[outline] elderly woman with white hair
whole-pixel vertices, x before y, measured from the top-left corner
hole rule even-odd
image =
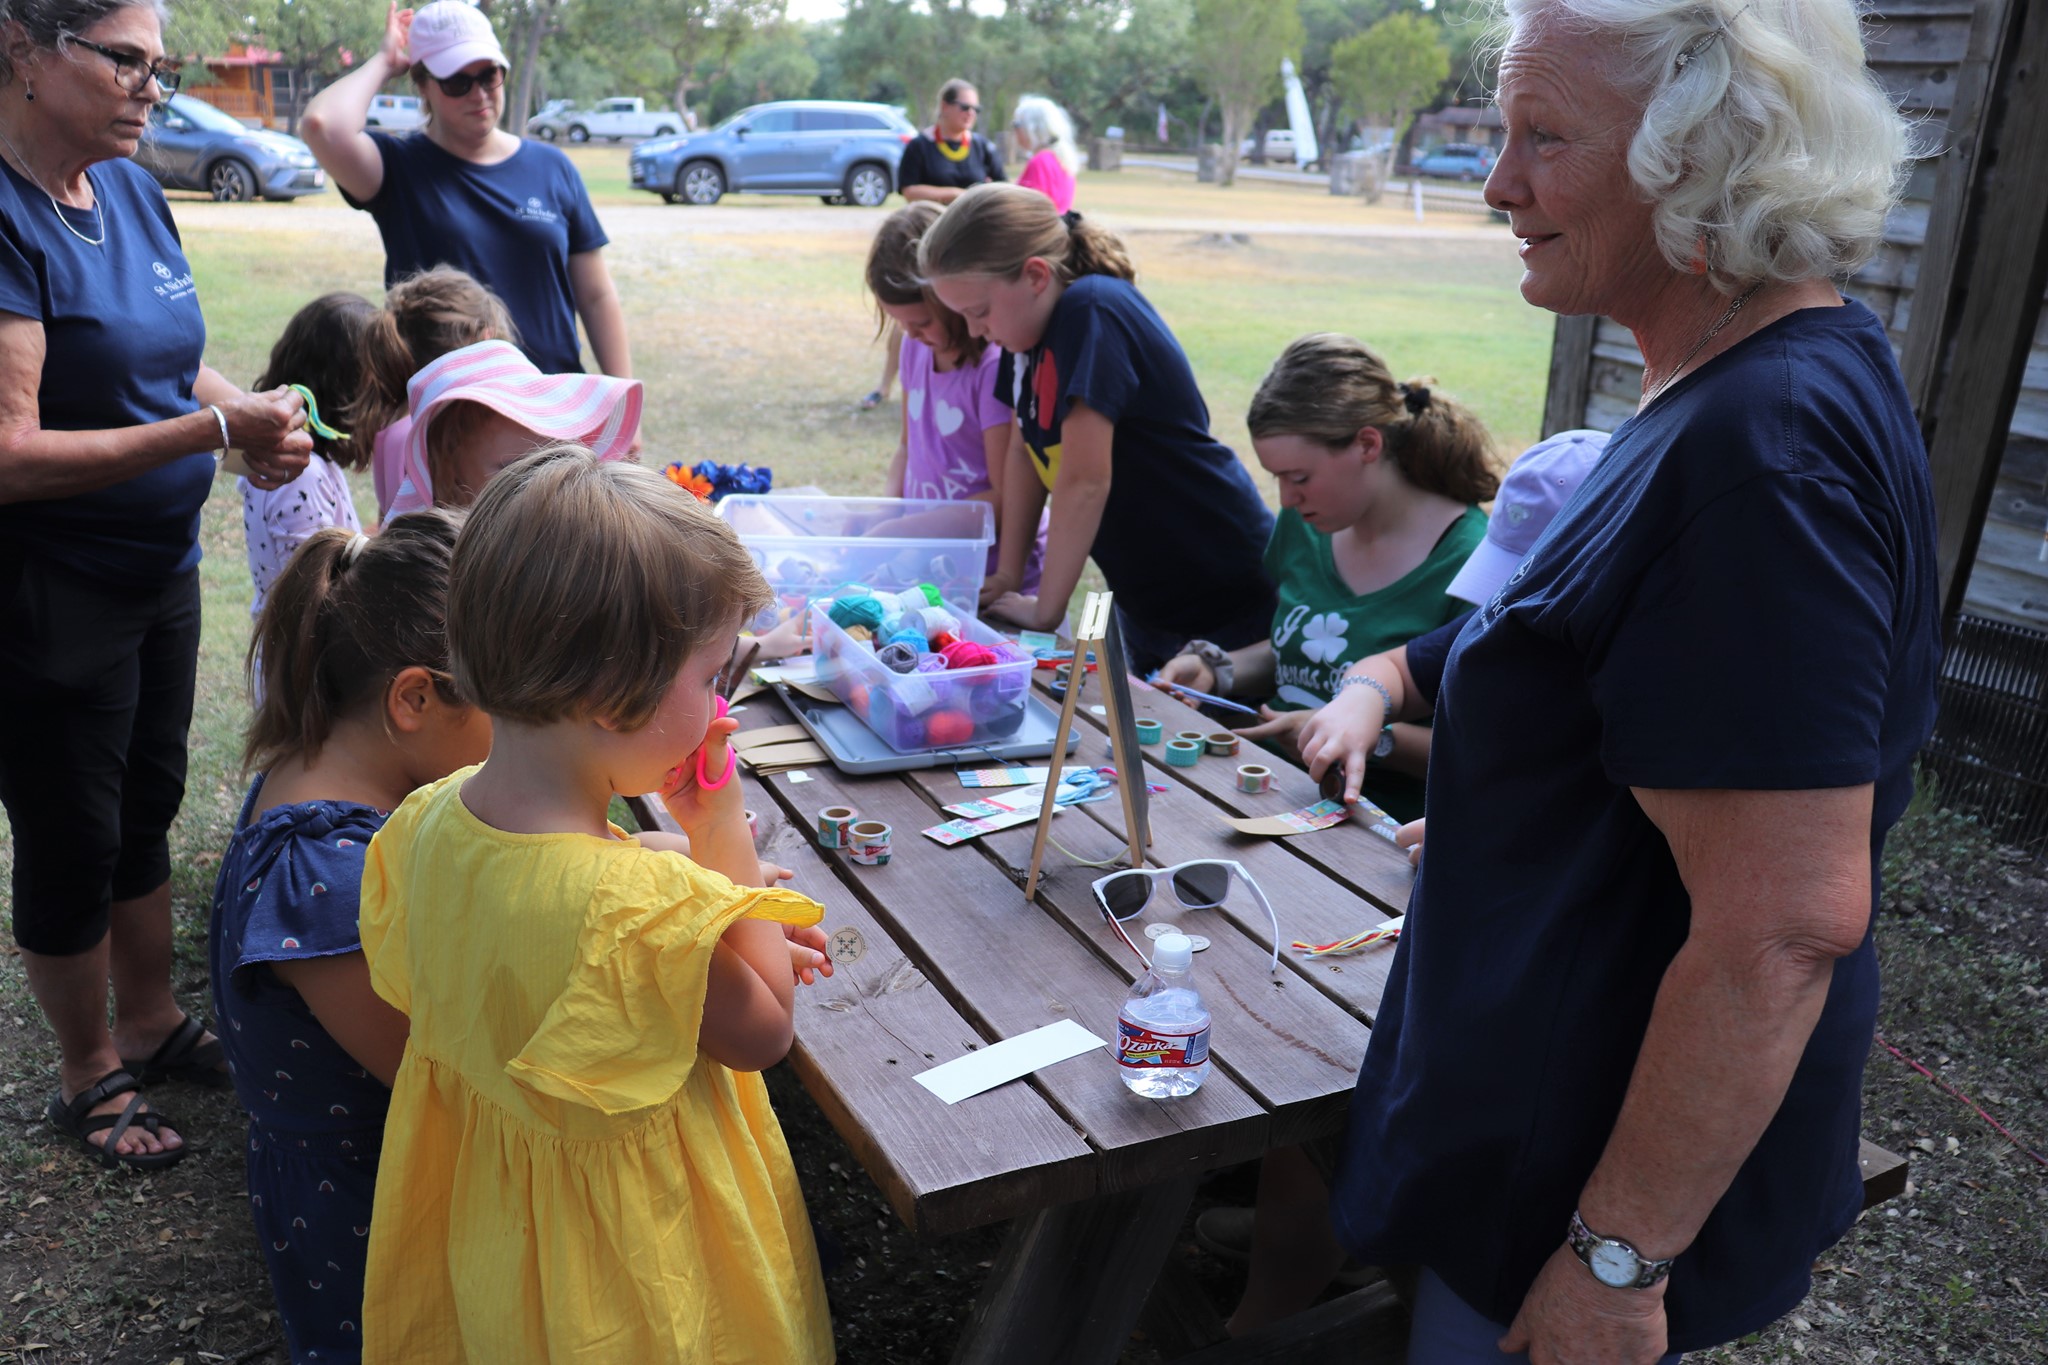
[[[1026,95],[1020,98],[1011,126],[1022,152],[1028,153],[1028,161],[1015,183],[1044,192],[1062,214],[1071,210],[1075,195],[1077,174],[1082,165],[1070,117],[1062,107],[1044,96]]]
[[[1499,100],[1508,139],[1485,190],[1522,242],[1524,298],[1555,313],[1607,315],[1630,328],[1646,361],[1640,406],[1518,570],[1458,635],[1437,700],[1428,800],[1429,844],[1360,1078],[1331,1208],[1337,1238],[1362,1259],[1421,1267],[1410,1360],[1641,1365],[1751,1333],[1793,1308],[1810,1288],[1810,1266],[1860,1212],[1859,1089],[1879,997],[1872,927],[1884,837],[1909,802],[1914,755],[1931,730],[1939,649],[1934,520],[1923,443],[1882,324],[1834,285],[1872,255],[1901,179],[1905,126],[1867,69],[1853,0],[1506,0]],[[1338,763],[1413,703],[1378,681],[1345,690],[1302,738],[1314,769]]]

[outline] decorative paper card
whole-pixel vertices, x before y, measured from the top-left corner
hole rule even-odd
[[[1049,775],[1050,767],[1011,766],[1009,767],[960,770],[957,774],[964,788],[981,788],[1027,786],[1042,786]],[[1062,780],[1089,769],[1086,765],[1068,765],[1062,768]]]
[[[1035,653],[1041,650],[1053,651],[1058,649],[1058,638],[1052,633],[1026,630],[1018,633],[1018,644],[1027,652]]]
[[[1041,1069],[1093,1050],[1107,1049],[1107,1043],[1070,1018],[999,1042],[915,1075],[913,1079],[949,1105]]]
[[[953,846],[984,834],[1035,821],[1039,812],[1034,805],[982,818],[960,818],[920,831],[926,836],[945,846]]]
[[[1043,785],[1033,788],[1015,788],[983,799],[951,804],[941,807],[946,813],[971,819],[988,818],[1028,808],[1035,809],[1043,800]]]
[[[809,657],[781,664],[758,666],[753,671],[753,676],[763,683],[811,683],[816,681],[815,662]]]
[[[1401,824],[1386,811],[1361,798],[1354,808],[1355,817],[1370,831],[1391,842],[1396,840]]]
[[[1322,830],[1347,819],[1350,812],[1338,801],[1324,800],[1305,808],[1275,816],[1233,819],[1226,822],[1241,833],[1257,836],[1284,837]]]

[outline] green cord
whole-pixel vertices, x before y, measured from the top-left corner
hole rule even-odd
[[[294,383],[285,386],[302,397],[306,410],[306,426],[316,435],[331,441],[349,441],[351,436],[328,425],[319,416],[317,399],[310,388],[302,384]]]

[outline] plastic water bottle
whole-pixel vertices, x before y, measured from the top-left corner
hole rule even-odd
[[[1194,1093],[1207,1077],[1211,1019],[1191,979],[1192,943],[1184,934],[1166,934],[1155,941],[1151,970],[1138,981],[1120,1012],[1118,1026],[1118,1064],[1123,1081],[1132,1091],[1149,1098],[1172,1098]]]

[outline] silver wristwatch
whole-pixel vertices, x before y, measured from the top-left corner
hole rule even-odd
[[[1568,1239],[1571,1249],[1600,1283],[1616,1289],[1644,1289],[1655,1285],[1669,1275],[1674,1258],[1647,1260],[1627,1241],[1597,1235],[1587,1227],[1579,1213],[1575,1211],[1570,1224]]]
[[[1371,758],[1375,760],[1384,760],[1392,754],[1396,743],[1392,724],[1385,725],[1371,752]]]
[[[1187,642],[1182,652],[1194,655],[1211,668],[1215,692],[1226,695],[1231,693],[1234,682],[1234,662],[1228,652],[1212,642],[1198,639]]]

